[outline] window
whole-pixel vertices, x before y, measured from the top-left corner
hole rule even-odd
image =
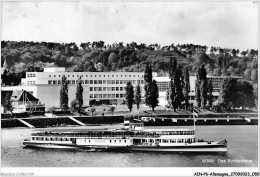
[[[123,84],[124,83],[123,80],[120,80],[120,84]]]
[[[112,87],[112,91],[115,91],[115,87]]]
[[[124,84],[128,83],[127,82],[127,80],[124,80]]]
[[[69,83],[67,84],[71,84],[71,80],[66,81]]]
[[[123,75],[120,76],[123,77]]]
[[[107,94],[103,94],[103,98],[106,98],[107,96]]]
[[[119,84],[119,80],[116,80],[116,84]]]
[[[122,94],[120,94],[120,98],[123,98],[125,96]]]
[[[89,76],[92,77],[92,75]]]
[[[94,84],[98,84],[98,81],[96,80],[94,80]]]
[[[53,80],[53,84],[57,84],[57,81],[55,80]]]
[[[98,84],[102,84],[102,80],[100,80],[99,79]]]
[[[70,75],[67,76],[70,77]]]
[[[95,76],[96,78],[96,75]]]
[[[52,84],[52,80],[48,80],[48,84]]]
[[[119,98],[119,94],[116,94],[116,98]]]
[[[108,84],[112,84],[112,80],[108,80],[107,83]]]
[[[103,87],[103,91],[106,91],[106,87]]]
[[[132,76],[135,77],[135,75]]]
[[[61,84],[61,80],[58,80],[58,84]]]
[[[115,98],[115,94],[112,94],[112,98]]]
[[[98,76],[101,77],[101,75]]]
[[[127,77],[127,75],[124,76]]]
[[[106,84],[106,80],[103,80],[103,84]]]
[[[93,94],[90,94],[90,98],[93,98]]]
[[[88,75],[85,76],[88,77]]]
[[[102,94],[99,94],[99,98],[102,98]]]
[[[98,91],[98,87],[94,87],[94,91]]]
[[[51,75],[48,76],[51,77]]]
[[[123,87],[120,87],[120,91],[123,91]]]
[[[74,77],[74,75],[71,76]]]
[[[89,80],[85,80],[85,84],[89,84]]]
[[[105,75],[104,76],[105,78]]]
[[[90,91],[93,91],[93,87],[90,87]]]
[[[100,87],[99,86],[98,91],[102,91],[102,87]]]
[[[98,98],[98,94],[94,94],[94,98]]]
[[[141,80],[141,84],[144,84],[144,80]]]
[[[136,84],[136,80],[133,80],[133,84]]]
[[[114,77],[114,75],[111,76]]]
[[[113,87],[107,87],[107,91],[111,91],[111,88]]]
[[[131,75],[128,76],[131,77]]]
[[[116,91],[119,91],[119,87],[116,87]]]
[[[90,84],[93,84],[93,80],[90,80]]]
[[[56,75],[53,76],[56,77]]]
[[[115,84],[115,80],[112,80],[112,84]]]
[[[72,80],[72,84],[75,84],[75,80]]]

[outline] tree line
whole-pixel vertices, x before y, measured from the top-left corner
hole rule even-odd
[[[6,78],[3,83],[6,85],[19,85],[26,72],[32,71],[42,72],[44,67],[58,66],[59,67],[66,67],[66,71],[85,72],[90,71],[94,72],[107,71],[126,71],[145,72],[147,62],[152,66],[153,70],[161,76],[165,76],[170,68],[169,64],[172,56],[174,56],[178,62],[183,68],[187,66],[191,74],[195,74],[200,66],[203,64],[208,74],[216,76],[239,76],[248,81],[257,82],[258,74],[258,50],[250,49],[240,51],[237,49],[229,49],[217,47],[211,47],[193,44],[174,44],[162,46],[158,44],[146,44],[142,43],[138,44],[135,42],[125,44],[121,42],[110,44],[106,44],[102,41],[97,41],[81,43],[78,47],[76,43],[67,43],[37,42],[32,42],[22,41],[18,42],[12,41],[1,41],[1,67],[5,68],[6,72],[2,74],[2,78]]]

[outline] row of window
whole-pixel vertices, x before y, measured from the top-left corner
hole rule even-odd
[[[122,77],[120,78],[127,77],[139,77],[137,78],[142,77],[144,76],[142,75],[85,75],[85,77],[103,77],[105,78],[106,76],[109,77]],[[80,77],[84,77],[84,75],[64,75],[67,77],[75,77],[79,78]],[[49,75],[49,77],[57,77],[55,76],[59,77],[62,77],[62,75]],[[28,75],[27,76],[28,78]]]
[[[35,85],[35,81],[27,81],[27,85]]]
[[[125,91],[124,87],[90,87],[90,91]],[[142,91],[142,87],[140,87],[141,92]]]
[[[125,94],[90,94],[90,98],[124,98],[125,96]]]
[[[28,72],[27,77],[36,77],[36,74],[34,73],[29,73]]]
[[[139,81],[141,80],[82,80],[82,84],[126,84],[128,81],[132,83],[132,84],[136,84],[139,83],[144,84],[144,81],[143,80]],[[61,80],[48,80],[48,84],[61,84]],[[78,80],[67,80],[68,84],[77,84],[78,82]]]

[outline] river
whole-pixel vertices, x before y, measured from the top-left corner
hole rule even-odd
[[[1,130],[1,163],[2,167],[258,167],[258,126],[254,125],[235,125],[233,126],[196,126],[196,133],[197,139],[212,140],[221,140],[226,139],[228,143],[228,152],[225,154],[191,154],[175,153],[141,152],[92,152],[59,150],[39,149],[35,149],[23,148],[22,141],[25,138],[29,138],[32,132],[45,131],[57,131],[67,129],[68,131],[77,129],[78,130],[83,128],[81,127],[44,128],[34,129],[18,128]],[[121,128],[123,124],[119,124],[115,125],[95,126],[89,126],[86,128]],[[170,127],[165,126],[161,127],[145,127],[148,128],[177,128],[172,126]],[[179,128],[194,128],[187,126],[185,127],[176,127]]]

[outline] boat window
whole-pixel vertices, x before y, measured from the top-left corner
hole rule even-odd
[[[32,140],[35,140],[35,137],[32,137]]]
[[[116,140],[113,141],[116,143]]]
[[[110,140],[110,144],[112,141],[113,140]]]
[[[49,138],[47,137],[46,136],[45,141],[49,141]]]
[[[125,142],[126,144],[126,140],[124,140]]]
[[[119,143],[121,143],[121,140],[119,140]]]

